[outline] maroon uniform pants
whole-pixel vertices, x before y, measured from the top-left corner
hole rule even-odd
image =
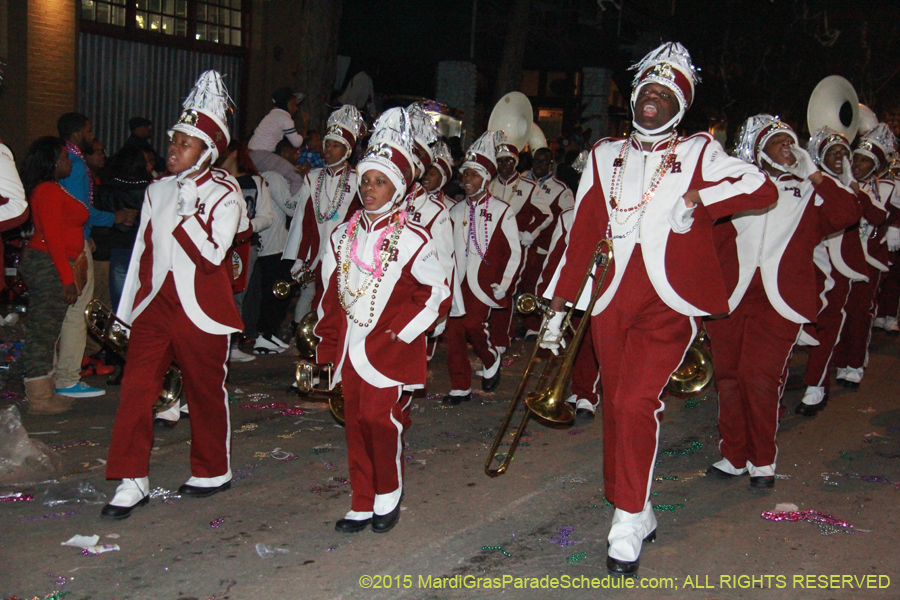
[[[889,271],[882,276],[881,287],[878,296],[878,317],[897,317],[900,306],[900,252],[891,252],[889,256],[891,263]]]
[[[845,309],[846,319],[839,343],[835,349],[832,361],[835,367],[842,368],[849,367],[857,369],[865,366],[866,353],[871,335],[873,321],[878,309],[876,302],[878,288],[882,272],[869,264],[867,272],[870,281],[855,281],[852,285]]]
[[[758,269],[745,295],[734,311],[726,318],[706,321],[706,328],[711,343],[719,401],[719,418],[720,452],[735,468],[745,468],[747,461],[758,467],[774,465],[777,453],[776,438],[780,413],[780,402],[787,376],[791,353],[802,327],[784,318],[769,303]]]
[[[648,277],[638,244],[631,257],[618,288],[610,304],[591,320],[604,394],[603,417],[604,443],[604,485],[607,498],[617,509],[640,514],[649,498],[651,481],[658,448],[660,422],[659,417],[665,406],[660,397],[672,374],[679,366],[696,333],[697,326],[694,319],[674,311],[659,298]]]
[[[594,348],[592,331],[589,325],[573,365],[571,385],[571,392],[579,398],[589,400],[596,409],[599,402],[599,395],[597,391],[600,377],[598,364]]]
[[[411,394],[403,392],[402,386],[383,388],[374,387],[359,376],[348,357],[341,370],[344,398],[345,430],[346,437],[352,498],[351,510],[359,512],[373,512],[375,494],[388,494],[400,488],[403,480],[403,435],[410,425],[409,412]]]
[[[111,479],[148,477],[150,456],[153,443],[153,404],[161,392],[164,375],[174,359],[181,370],[185,397],[190,411],[191,435],[190,458],[193,477],[210,478],[226,475],[230,468],[231,432],[227,393],[225,386],[230,335],[213,335],[200,330],[187,315],[181,305],[170,273],[161,289],[144,311],[135,319],[131,329],[127,361],[122,382],[120,403],[114,422],[106,474]]]
[[[486,370],[492,366],[497,358],[497,354],[492,344],[493,340],[488,334],[488,322],[492,310],[475,297],[464,282],[462,288],[462,293],[466,314],[460,317],[449,317],[446,328],[447,348],[447,363],[453,390],[462,391],[471,389],[472,370],[468,355],[467,343],[471,343],[476,355],[480,358]]]
[[[826,281],[824,274],[817,269],[817,288],[819,292],[820,307],[815,326],[815,335],[820,345],[808,347],[808,361],[804,384],[808,386],[818,387],[823,386],[827,393],[830,389],[830,376],[834,351],[837,344],[839,342],[845,319],[845,309],[851,288],[851,281],[846,277],[833,269],[831,275],[835,285],[829,290],[823,292]]]

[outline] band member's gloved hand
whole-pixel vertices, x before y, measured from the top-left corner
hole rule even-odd
[[[668,221],[674,233],[682,234],[689,231],[693,222],[692,214],[696,207],[692,206],[688,207],[684,198],[682,197],[674,204],[672,209],[667,216]]]
[[[900,228],[894,227],[889,227],[885,237],[889,252],[890,251],[893,252],[900,250]]]
[[[198,207],[199,193],[197,189],[196,182],[191,178],[184,178],[179,185],[177,214],[182,217],[191,216],[197,213]]]
[[[447,319],[443,319],[436,324],[432,333],[431,337],[436,338],[440,336],[444,332],[446,327]]]
[[[492,288],[494,298],[499,301],[504,299],[506,295],[505,291],[501,288],[499,284],[491,284],[491,290]]]
[[[818,169],[807,151],[795,145],[791,147],[791,151],[797,161],[792,165],[786,165],[781,168],[801,179],[805,180],[818,171]]]
[[[523,247],[529,247],[534,243],[534,236],[530,232],[524,231],[519,233],[520,242]]]
[[[841,182],[849,188],[852,184],[857,182],[853,176],[852,171],[850,163],[847,157],[842,158],[842,172],[840,178]]]
[[[554,355],[558,355],[560,347],[565,348],[565,340],[561,329],[564,316],[564,312],[560,311],[548,319],[545,323],[543,336],[540,341],[539,346],[542,348],[549,349]]]
[[[306,267],[305,262],[301,259],[296,259],[290,271],[292,278],[296,279],[301,271]]]

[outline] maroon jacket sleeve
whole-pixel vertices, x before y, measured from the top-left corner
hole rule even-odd
[[[821,184],[814,184],[815,192],[824,200],[819,208],[819,226],[823,237],[836,232],[841,231],[859,221],[863,213],[862,206],[855,194],[844,189],[827,176],[823,176]]]

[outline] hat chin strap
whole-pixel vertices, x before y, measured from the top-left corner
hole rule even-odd
[[[762,150],[759,155],[759,160],[765,162],[775,169],[784,173],[790,173],[784,167],[784,166],[776,163]],[[764,165],[760,164],[758,165],[761,167]]]
[[[340,159],[334,163],[326,164],[326,167],[331,168],[335,167],[347,161],[349,157],[352,152],[352,149],[348,147],[345,143],[342,142],[346,149],[344,154],[341,159]]]
[[[207,146],[207,149],[197,162],[196,164],[176,176],[176,182],[180,182],[200,170],[207,159],[212,157],[213,148]]]
[[[657,136],[668,131],[676,126],[684,116],[684,110],[680,109],[678,113],[669,121],[663,125],[655,129],[647,129],[642,126],[633,118],[632,122],[633,127],[641,134],[648,136]]]

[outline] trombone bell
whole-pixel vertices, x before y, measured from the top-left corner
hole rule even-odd
[[[344,424],[344,400],[341,386],[331,390],[333,369],[332,364],[322,367],[301,359],[297,366],[295,375],[298,391],[309,399],[326,399],[332,414],[339,423]],[[316,388],[317,380],[324,375],[327,379],[327,389]]]
[[[521,314],[530,314],[538,310],[543,311],[543,305],[540,299],[536,295],[528,293],[522,293],[516,300],[516,310]]]

